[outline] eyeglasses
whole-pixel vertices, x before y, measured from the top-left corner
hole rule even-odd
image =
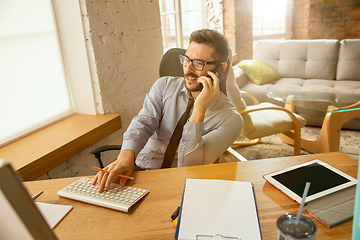
[[[197,59],[192,59],[188,58],[185,54],[181,54],[180,56],[179,54],[180,62],[183,66],[187,67],[190,63],[191,62],[194,69],[198,71],[202,71],[204,69],[205,65],[215,65],[220,63],[223,61],[217,61],[205,62],[201,60]]]

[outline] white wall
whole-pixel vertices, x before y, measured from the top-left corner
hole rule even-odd
[[[92,147],[108,144],[121,144],[123,134],[131,120],[141,108],[144,99],[151,86],[158,79],[158,67],[163,53],[159,5],[157,0],[79,0],[83,8],[83,19],[88,28],[84,33],[89,45],[95,59],[91,60],[95,63],[96,69],[91,69],[98,79],[104,113],[115,113],[120,114],[122,121],[122,129],[96,144]],[[90,166],[97,166],[97,162],[88,149],[42,176],[38,179],[91,175],[95,173]],[[114,160],[118,153],[103,153],[104,165]]]

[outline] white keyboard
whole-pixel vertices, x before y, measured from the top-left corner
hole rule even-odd
[[[59,196],[76,200],[91,204],[108,208],[128,213],[131,211],[131,207],[149,192],[148,190],[127,186],[121,188],[120,185],[112,183],[109,187],[104,188],[103,192],[99,193],[97,192],[98,188],[98,185],[90,185],[93,179],[84,177],[71,184],[64,188],[58,191]]]

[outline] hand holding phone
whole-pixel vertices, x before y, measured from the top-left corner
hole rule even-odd
[[[189,119],[189,122],[203,122],[205,117],[205,113],[208,108],[213,101],[219,97],[220,93],[219,87],[219,83],[223,79],[225,75],[223,71],[223,65],[221,64],[220,63],[218,67],[217,65],[211,74],[208,70],[209,75],[214,76],[214,79],[218,78],[220,80],[213,81],[212,77],[208,76],[211,80],[212,82],[211,84],[209,79],[205,79],[205,75],[201,80],[198,80],[198,84],[199,88],[204,86],[202,86],[201,82],[208,84],[206,88],[207,90],[203,92],[198,92],[195,96],[196,100],[194,104],[194,109]],[[202,90],[199,89],[198,91]]]
[[[223,67],[222,64],[220,64],[213,70],[211,71],[214,73],[218,73],[218,76],[217,76],[220,82],[223,79],[224,75]],[[201,83],[199,83],[199,88],[201,92],[203,88],[203,84]],[[211,76],[209,75],[205,76],[209,78],[210,78],[213,84],[213,80]]]

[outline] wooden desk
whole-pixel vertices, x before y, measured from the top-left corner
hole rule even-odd
[[[75,208],[56,228],[55,232],[59,239],[154,239],[173,239],[175,228],[170,218],[171,215],[181,201],[185,179],[190,178],[234,180],[241,181],[248,181],[254,183],[262,235],[263,239],[276,239],[277,230],[275,225],[277,217],[286,213],[296,213],[299,205],[272,186],[262,178],[264,174],[297,164],[317,158],[356,178],[358,165],[344,153],[338,152],[271,159],[255,160],[246,162],[230,163],[168,169],[134,172],[135,180],[129,181],[128,185],[151,190],[149,194],[134,209],[130,214],[119,212],[74,201],[59,197],[55,194],[59,190],[79,178],[71,178],[26,182],[25,185],[32,195],[41,190],[45,192],[36,200],[42,202],[71,205]],[[352,219],[332,228],[328,228],[312,217],[304,210],[304,215],[314,220],[318,227],[316,239],[351,239],[352,225]]]

